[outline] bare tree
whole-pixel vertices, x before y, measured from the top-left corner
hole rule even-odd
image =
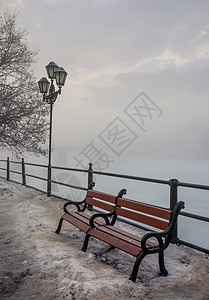
[[[27,33],[17,28],[16,21],[17,15],[7,9],[0,16],[0,147],[9,149],[15,152],[16,154],[24,152],[31,152],[35,154],[44,154],[45,152],[40,145],[45,143],[48,127],[48,107],[44,104],[39,95],[36,81],[33,72],[30,68],[34,61],[37,52],[31,50],[27,44]]]

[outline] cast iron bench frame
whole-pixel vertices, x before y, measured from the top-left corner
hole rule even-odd
[[[108,223],[108,216],[111,216],[115,209],[115,204],[118,198],[120,198],[126,193],[125,189],[120,190],[117,196],[108,194],[94,190],[88,189],[85,199],[82,201],[75,201],[69,200],[64,204],[63,209],[65,213],[60,219],[57,229],[55,232],[59,234],[64,220],[68,222],[78,228],[82,231],[86,233],[91,229],[90,220],[90,215],[85,212],[89,205],[101,209],[108,213],[103,213],[105,219]],[[66,207],[70,205],[75,205],[78,211],[73,212],[69,212]],[[104,224],[103,222],[99,221],[94,221],[97,226]],[[90,187],[94,186],[94,183],[90,186]]]
[[[88,190],[85,199],[79,202],[73,201],[69,201],[65,203],[63,208],[65,213],[60,220],[56,231],[57,235],[60,232],[63,220],[65,220],[86,233],[86,235],[82,249],[85,253],[88,246],[89,238],[92,236],[110,245],[111,249],[117,248],[135,257],[136,257],[132,272],[129,279],[135,283],[140,264],[146,255],[158,253],[158,257],[160,270],[160,275],[167,276],[168,272],[165,267],[164,260],[164,251],[169,245],[172,240],[173,233],[175,229],[178,216],[180,212],[184,207],[184,201],[179,201],[172,210],[165,209],[127,199],[121,198],[127,191],[123,188],[118,194],[118,196],[115,196],[92,190]],[[115,226],[118,216],[130,221],[134,220],[142,224],[148,225],[147,229],[149,232],[145,233],[142,237],[119,229]],[[88,205],[92,205],[109,212],[96,213],[91,216],[85,213]],[[78,212],[70,212],[66,209],[68,205],[76,205]],[[104,218],[105,224],[100,220],[95,220],[98,218]],[[152,238],[158,241],[153,242]],[[154,230],[149,227],[150,225]]]
[[[94,214],[90,219],[91,228],[86,233],[86,235],[82,249],[84,252],[87,250],[89,239],[92,236],[110,245],[112,249],[117,248],[135,257],[136,257],[132,272],[129,279],[135,283],[140,264],[146,255],[158,253],[158,257],[160,270],[160,275],[167,276],[168,272],[165,267],[164,260],[164,251],[169,245],[172,240],[173,233],[176,225],[177,220],[180,210],[184,208],[184,201],[179,201],[174,207],[173,211],[138,202],[131,200],[118,197],[116,201],[116,205],[114,211],[107,215],[100,213]],[[147,228],[148,232],[141,237],[123,230],[121,230],[114,226],[118,217],[126,217],[126,220],[133,220],[152,227],[159,230],[158,232],[151,230],[150,232],[150,227]],[[106,225],[100,225],[96,224],[96,217],[104,218]],[[156,243],[149,239],[153,238],[158,241]],[[113,217],[112,222],[107,218],[111,216]]]

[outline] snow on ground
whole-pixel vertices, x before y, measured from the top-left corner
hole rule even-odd
[[[128,280],[133,264],[134,258],[116,249],[110,251],[108,246],[95,239],[90,240],[87,253],[81,251],[84,238],[84,234],[68,223],[64,222],[61,232],[58,236],[55,232],[59,219],[62,214],[63,201],[55,198],[49,198],[43,193],[0,179],[0,252],[1,256],[0,273],[0,296],[1,300],[62,299],[86,300],[95,299],[111,300],[142,299],[193,299],[204,300],[209,299],[209,260],[204,254],[183,246],[170,245],[165,254],[165,263],[170,274],[166,277],[159,277],[157,256],[153,255],[146,257],[140,267],[136,284]],[[121,227],[129,230],[140,231],[120,222]]]

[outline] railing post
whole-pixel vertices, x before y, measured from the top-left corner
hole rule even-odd
[[[48,167],[48,171],[47,186],[47,196],[50,197],[51,195],[51,166],[49,163]]]
[[[7,178],[8,182],[10,178],[10,166],[9,157],[7,157]]]
[[[22,185],[26,185],[26,181],[25,170],[25,165],[24,158],[22,158]]]
[[[93,172],[92,163],[89,163],[88,176],[88,186],[90,186],[90,185],[93,181]],[[92,189],[93,189],[93,187],[89,188]]]
[[[178,190],[177,192],[178,184],[178,180],[176,179],[171,179],[169,180],[170,186],[170,208],[172,211],[177,203],[178,199]],[[178,236],[177,221],[173,232],[172,243],[177,243],[178,239]]]
[[[89,189],[93,189],[93,185],[91,185],[93,182],[93,172],[92,163],[89,163],[88,176],[88,185]],[[88,203],[87,209],[91,211],[93,210],[93,206],[89,204]]]

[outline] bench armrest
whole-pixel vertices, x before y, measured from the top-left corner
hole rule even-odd
[[[96,218],[100,218],[99,217],[104,219],[106,223],[106,225],[110,225],[110,222],[108,218],[109,217],[113,216],[115,212],[115,208],[112,212],[108,213],[97,213],[91,216],[89,222],[90,226],[93,228],[97,227],[96,226],[94,223],[94,221]]]
[[[85,207],[85,200],[77,202],[78,201],[74,201],[70,200],[68,201],[64,204],[63,209],[65,213],[69,214],[69,211],[67,210],[67,206],[72,205],[76,206],[78,211],[83,211],[84,207],[82,209],[81,206],[82,205],[84,204]]]
[[[67,207],[68,205],[72,205],[76,206],[78,211],[85,211],[85,210],[87,206],[87,204],[85,204],[85,199],[82,201],[75,201],[69,200],[64,204],[63,209],[65,213],[69,214],[68,209],[67,211]],[[88,187],[88,189],[92,189],[95,185],[95,182],[91,182]]]
[[[166,248],[162,238],[160,234],[155,232],[149,232],[151,233],[147,233],[142,237],[141,242],[141,246],[143,251],[148,254],[155,253],[157,253],[165,249]],[[147,240],[151,238],[156,238],[159,244],[154,247],[147,246]]]
[[[122,198],[125,193],[126,195],[126,189],[121,189],[118,193],[117,197],[115,199],[115,206],[112,212],[108,213],[97,213],[91,216],[90,220],[89,221],[90,226],[93,228],[97,227],[96,226],[94,223],[94,220],[99,217],[103,218],[105,221],[107,226],[108,225],[114,225],[115,221],[116,223],[117,215],[115,213],[116,209],[116,205],[117,205],[118,198]],[[113,218],[111,222],[109,221],[108,217],[110,217],[113,216]]]
[[[180,210],[184,208],[184,203],[183,201],[179,201],[175,206],[173,210],[171,219],[170,220],[168,228],[164,231],[158,232],[153,232],[147,233],[142,237],[141,244],[143,251],[145,251],[145,253],[156,253],[162,251],[166,249],[170,243],[172,239],[173,231],[174,231],[178,216],[180,212]],[[151,248],[153,247],[148,248],[146,244],[148,239],[150,239],[151,238],[156,238],[158,242],[158,246]]]

